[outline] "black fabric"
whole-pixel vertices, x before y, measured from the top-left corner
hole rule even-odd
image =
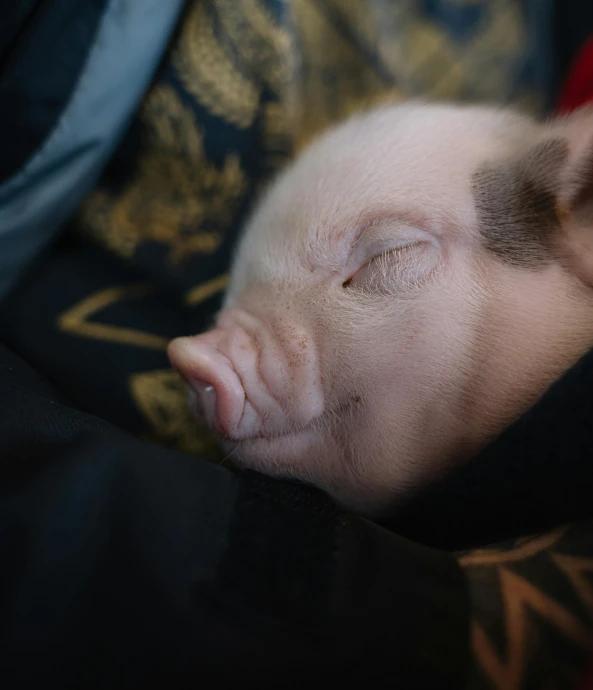
[[[32,687],[34,683],[90,688],[205,686],[229,687],[226,682],[256,683],[262,688],[299,687],[314,680],[363,683],[372,688],[461,688],[468,666],[468,593],[462,572],[453,556],[409,543],[365,521],[340,515],[322,494],[304,486],[284,484],[249,473],[237,477],[219,466],[135,440],[112,426],[60,403],[52,388],[4,347],[0,347],[0,530],[0,673],[8,688]]]
[[[551,387],[539,402],[469,464],[452,473],[439,483],[419,495],[407,506],[401,509],[391,523],[392,527],[413,538],[444,548],[467,548],[549,529],[563,523],[593,517],[593,350]]]
[[[58,383],[61,391],[78,407],[89,413],[96,414],[136,434],[146,433],[148,425],[146,419],[136,407],[129,405],[126,393],[130,377],[136,372],[162,370],[169,366],[165,347],[126,347],[125,339],[118,347],[100,337],[72,338],[64,328],[56,328],[56,315],[67,313],[74,292],[84,299],[106,289],[129,291],[129,297],[104,303],[85,317],[84,321],[126,331],[135,330],[166,342],[178,334],[191,330],[191,312],[180,304],[175,294],[146,283],[146,277],[129,271],[100,250],[88,248],[67,235],[31,266],[24,279],[0,308],[0,329],[6,342],[45,376]],[[201,312],[206,319],[216,306],[216,300],[211,300]]]
[[[20,39],[26,35],[26,30],[36,10],[43,4],[44,0],[19,0],[15,2],[12,0],[4,0],[0,6],[2,14],[2,20],[0,23],[0,75],[4,66],[12,53],[17,50],[20,43]]]
[[[46,138],[57,122],[76,85],[87,55],[93,44],[93,38],[108,0],[93,0],[89,2],[74,2],[70,0],[54,0],[39,3],[32,13],[25,12],[26,7],[10,9],[7,17],[14,44],[1,66],[0,77],[0,183],[18,171]],[[2,7],[2,22],[5,11]]]

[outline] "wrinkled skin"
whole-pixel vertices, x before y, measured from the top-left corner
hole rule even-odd
[[[540,397],[546,388],[593,345],[593,301],[590,240],[593,178],[587,163],[593,149],[593,115],[585,111],[565,120],[543,124],[505,110],[413,104],[383,108],[355,117],[323,136],[271,185],[248,223],[234,259],[230,286],[214,330],[170,343],[170,359],[193,391],[193,396],[236,463],[278,476],[296,477],[315,483],[348,508],[378,516],[415,487],[468,460]],[[505,234],[518,230],[507,220],[508,207],[528,208],[532,200],[519,197],[515,183],[496,201],[500,184],[481,187],[474,174],[486,163],[493,163],[503,175],[522,159],[530,182],[521,193],[537,195],[539,182],[553,200],[549,217],[526,212],[522,228],[536,239],[523,248],[515,234],[514,255],[505,255]],[[499,252],[488,246],[477,199],[482,193],[482,203],[500,213]],[[564,146],[550,165],[530,165],[529,151],[539,143],[554,138]]]

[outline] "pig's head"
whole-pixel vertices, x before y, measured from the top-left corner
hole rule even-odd
[[[377,515],[403,494],[454,465],[466,461],[537,400],[548,386],[593,344],[593,251],[584,250],[593,232],[593,112],[587,111],[544,124],[505,110],[412,104],[379,109],[349,120],[317,141],[272,185],[250,219],[236,254],[229,289],[215,327],[205,334],[174,340],[169,350],[172,363],[184,377],[234,462],[278,476],[296,477],[318,485],[348,507]]]

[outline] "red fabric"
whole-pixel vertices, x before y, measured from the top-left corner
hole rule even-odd
[[[593,35],[591,35],[579,52],[574,60],[566,78],[560,97],[558,105],[558,110],[562,112],[569,112],[587,103],[593,103]]]

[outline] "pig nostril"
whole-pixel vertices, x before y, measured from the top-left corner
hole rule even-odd
[[[238,432],[245,406],[245,390],[232,362],[222,351],[222,343],[227,331],[217,330],[212,332],[191,337],[177,339],[169,347],[169,355],[172,363],[188,385],[195,391],[198,404],[194,407],[201,410],[203,420],[215,433],[226,436],[231,436]]]
[[[197,380],[193,382],[192,386],[199,400],[201,409],[207,423],[212,429],[215,424],[216,418],[216,394],[215,387],[209,383]]]

